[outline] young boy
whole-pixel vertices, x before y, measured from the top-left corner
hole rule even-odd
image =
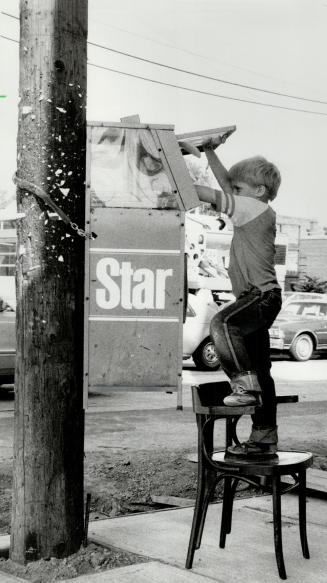
[[[253,424],[249,440],[243,444],[230,447],[227,453],[244,457],[270,457],[276,455],[278,441],[276,419],[276,402],[275,385],[270,373],[271,365],[270,356],[269,329],[281,308],[281,289],[277,281],[274,265],[276,222],[276,215],[267,202],[276,197],[281,180],[279,171],[274,165],[261,157],[249,158],[234,165],[228,173],[213,150],[225,140],[219,138],[204,144],[204,152],[215,177],[223,190],[223,192],[203,186],[196,186],[200,200],[211,203],[220,212],[226,213],[233,223],[234,231],[230,252],[229,273],[236,301],[222,309],[213,319],[211,325],[211,334],[220,358],[221,366],[230,378],[232,393],[224,399],[224,404],[230,406],[243,406],[255,404],[262,404],[252,418]]]

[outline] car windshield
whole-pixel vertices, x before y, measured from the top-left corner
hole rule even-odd
[[[299,315],[309,317],[327,317],[327,304],[310,302],[292,302],[287,305],[283,310],[284,312],[295,315]]]

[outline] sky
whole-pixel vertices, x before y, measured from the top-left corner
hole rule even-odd
[[[260,154],[277,165],[282,174],[282,184],[273,206],[278,214],[316,219],[327,226],[326,148],[327,130],[327,0],[155,0],[89,0],[89,25],[88,40],[139,58],[134,58],[89,45],[87,120],[116,121],[127,115],[139,114],[142,122],[174,125],[176,134],[236,124],[237,130],[219,150],[221,159],[227,167],[241,159]],[[17,44],[0,37],[0,95],[7,96],[0,100],[0,190],[15,191],[11,179],[16,167],[16,150],[19,64]],[[19,16],[19,0],[0,0],[0,35],[19,39],[19,21],[2,13]],[[138,59],[149,59],[167,67],[158,66]],[[111,68],[121,72],[114,72],[98,68],[93,65]],[[133,78],[129,75],[145,77],[155,82]],[[168,67],[175,67],[195,74],[173,70]],[[183,87],[189,90],[164,85],[163,83]],[[283,93],[296,98],[282,96],[275,93]],[[219,81],[202,78],[213,77]],[[248,103],[241,100],[266,104]]]

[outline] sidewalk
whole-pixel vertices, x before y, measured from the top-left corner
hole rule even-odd
[[[193,508],[162,511],[149,514],[128,516],[91,523],[89,531],[90,539],[101,544],[109,544],[148,557],[156,562],[144,565],[134,566],[135,572],[133,581],[148,583],[176,583],[187,581],[191,583],[215,581],[225,583],[231,580],[235,583],[275,583],[280,582],[274,553],[273,528],[270,496],[235,500],[232,533],[228,535],[225,549],[219,549],[219,535],[221,504],[214,504],[209,507],[201,548],[196,552],[192,572],[184,569],[193,513]],[[309,548],[311,553],[311,560],[305,560],[302,555],[297,517],[297,495],[287,494],[282,499],[284,558],[288,579],[297,583],[322,583],[326,581],[326,572],[327,524],[326,519],[327,501],[316,498],[308,498],[307,511]],[[125,582],[130,581],[129,568],[116,569],[115,578],[109,581]],[[79,583],[90,581],[97,583],[106,579],[79,578]],[[167,564],[172,570],[172,576],[168,575]]]
[[[210,505],[205,526],[201,548],[195,554],[193,570],[184,569],[193,513],[193,507],[126,516],[92,522],[89,526],[89,540],[106,546],[110,546],[135,553],[150,559],[147,563],[137,564],[82,576],[64,581],[64,583],[168,583],[207,583],[214,581],[225,583],[231,580],[235,583],[280,583],[275,559],[271,501],[270,496],[235,500],[232,533],[228,535],[225,549],[219,549],[219,534],[221,510],[221,503]],[[297,495],[287,493],[282,499],[284,560],[288,579],[297,583],[325,583],[327,564],[326,552],[327,544],[327,523],[326,518],[327,500],[309,497],[307,503],[308,539],[311,559],[307,560],[302,557],[298,524]],[[22,579],[16,578],[0,572],[0,583],[23,583]]]
[[[221,504],[214,504],[209,507],[201,548],[195,554],[193,569],[189,571],[184,568],[193,512],[193,508],[187,508],[120,517],[91,523],[89,529],[89,540],[105,545],[110,545],[150,558],[150,562],[66,580],[65,583],[154,583],[207,583],[214,581],[225,583],[231,580],[235,583],[280,583],[274,553],[271,496],[237,500],[235,503],[232,533],[227,537],[226,549],[220,549],[218,544]],[[326,515],[327,501],[315,498],[308,498],[308,536],[311,559],[307,560],[302,557],[297,519],[297,499],[295,495],[288,494],[282,498],[284,560],[289,581],[305,583],[325,583],[327,562],[325,550],[327,546],[327,532]]]

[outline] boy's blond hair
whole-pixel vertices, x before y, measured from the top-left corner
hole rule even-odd
[[[235,181],[241,181],[254,186],[264,185],[266,187],[267,197],[268,200],[272,200],[276,198],[281,181],[280,173],[276,166],[265,159],[264,157],[257,156],[250,158],[241,161],[232,166],[228,172],[230,180]]]

